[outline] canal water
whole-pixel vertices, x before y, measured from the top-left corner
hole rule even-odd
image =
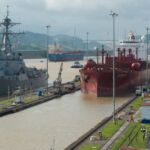
[[[5,150],[49,150],[53,144],[55,150],[62,150],[77,139],[103,119],[111,114],[113,109],[112,101],[112,97],[105,97],[97,98],[91,95],[87,95],[83,94],[79,91],[72,94],[69,94],[57,99],[33,107],[20,112],[3,117],[0,118],[0,149]],[[79,74],[77,69],[71,69],[70,67],[74,62],[66,62],[64,64],[62,76],[64,82],[68,81],[73,79],[75,74]],[[59,69],[60,63],[49,63],[49,71],[50,77],[49,81],[52,82],[57,76]],[[46,62],[43,60],[26,60],[27,66],[37,66],[40,68],[46,68]],[[129,99],[130,96],[123,97],[116,97],[116,106],[118,107]]]

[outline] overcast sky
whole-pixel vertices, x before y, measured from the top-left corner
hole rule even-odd
[[[109,15],[111,10],[113,10],[120,15],[116,18],[116,39],[124,38],[127,34],[127,32],[131,30],[138,34],[144,35],[146,32],[145,27],[150,26],[150,0],[0,0],[0,18],[4,17],[6,13],[6,5],[10,5],[10,16],[17,22],[22,22],[21,28],[25,31],[29,31],[41,33],[46,33],[46,25],[51,24],[50,35],[63,34],[74,35],[74,28],[76,28],[76,35],[84,39],[86,38],[86,32],[89,32],[89,39],[112,39],[112,17]]]

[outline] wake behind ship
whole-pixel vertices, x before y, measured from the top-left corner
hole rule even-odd
[[[0,24],[0,25],[3,29],[2,38],[3,36],[2,42],[2,46],[0,52],[0,87],[1,85],[0,91],[0,95],[4,95],[9,93],[7,92],[11,93],[17,89],[19,87],[24,90],[39,88],[39,87],[46,86],[47,82],[47,76],[48,78],[47,72],[48,71],[40,69],[34,68],[27,68],[22,58],[22,54],[20,53],[15,53],[15,51],[12,51],[12,49],[10,41],[10,35],[17,34],[21,34],[19,33],[12,33],[10,29],[11,28],[20,23],[15,23],[11,21],[11,20],[8,16],[8,9],[7,11],[7,15],[4,19]]]
[[[141,58],[138,58],[138,47],[139,41],[136,41],[134,36],[133,33],[130,33],[128,41],[124,41],[120,42],[121,46],[117,51],[117,57],[116,55],[114,59],[115,61],[115,87],[116,95],[122,95],[123,93],[132,92],[134,91],[136,86],[143,85],[146,81],[149,82],[149,76],[147,76],[147,71],[149,71],[150,65],[146,60],[142,60]],[[100,63],[97,62],[97,64],[94,60],[90,59],[89,59],[83,69],[80,69],[81,81],[81,88],[82,92],[87,93],[92,93],[96,95],[97,97],[102,96],[112,96],[113,84],[113,56],[111,56],[102,49],[102,62]],[[130,48],[132,47],[133,49]]]

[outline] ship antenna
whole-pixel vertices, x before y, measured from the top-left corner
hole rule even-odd
[[[0,34],[4,35],[3,36],[2,42],[3,40],[2,45],[2,52],[3,50],[6,55],[9,53],[12,53],[12,50],[11,45],[12,47],[11,43],[10,38],[9,36],[11,35],[22,34],[24,33],[19,32],[21,33],[15,33],[11,32],[10,28],[11,28],[16,25],[21,24],[19,23],[12,22],[12,21],[9,17],[9,7],[7,4],[7,14],[3,21],[1,23],[0,21],[0,26],[4,28],[4,32],[3,33],[0,33]]]
[[[6,17],[10,16],[9,15],[9,5],[7,5],[7,16]]]

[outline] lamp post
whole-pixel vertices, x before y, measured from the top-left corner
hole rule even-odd
[[[73,47],[76,51],[77,48],[76,43],[77,45],[76,40],[76,27],[74,27],[74,38],[73,43]]]
[[[148,43],[149,45],[148,38],[148,33],[149,35],[148,30],[149,32],[150,28],[147,27],[146,29],[147,33],[147,39],[146,37],[147,41],[147,45],[146,56],[146,71],[147,69],[146,74],[146,88],[148,88]]]
[[[89,36],[89,32],[86,33],[87,37],[87,55],[88,53],[88,46]],[[88,57],[87,58],[88,60]]]
[[[111,11],[110,15],[112,16],[113,20],[113,122],[115,122],[115,17],[116,17],[119,15],[117,14],[116,13]]]
[[[99,62],[99,50],[100,49],[96,48],[96,54],[97,52],[96,56],[97,60],[97,65]]]
[[[47,77],[47,96],[48,94],[48,76],[49,78],[48,71],[48,57],[49,43],[49,30],[51,26],[49,25],[46,26],[47,30],[47,49],[46,54],[47,60],[46,58],[46,63]]]
[[[8,101],[10,97],[10,89],[8,85]]]

